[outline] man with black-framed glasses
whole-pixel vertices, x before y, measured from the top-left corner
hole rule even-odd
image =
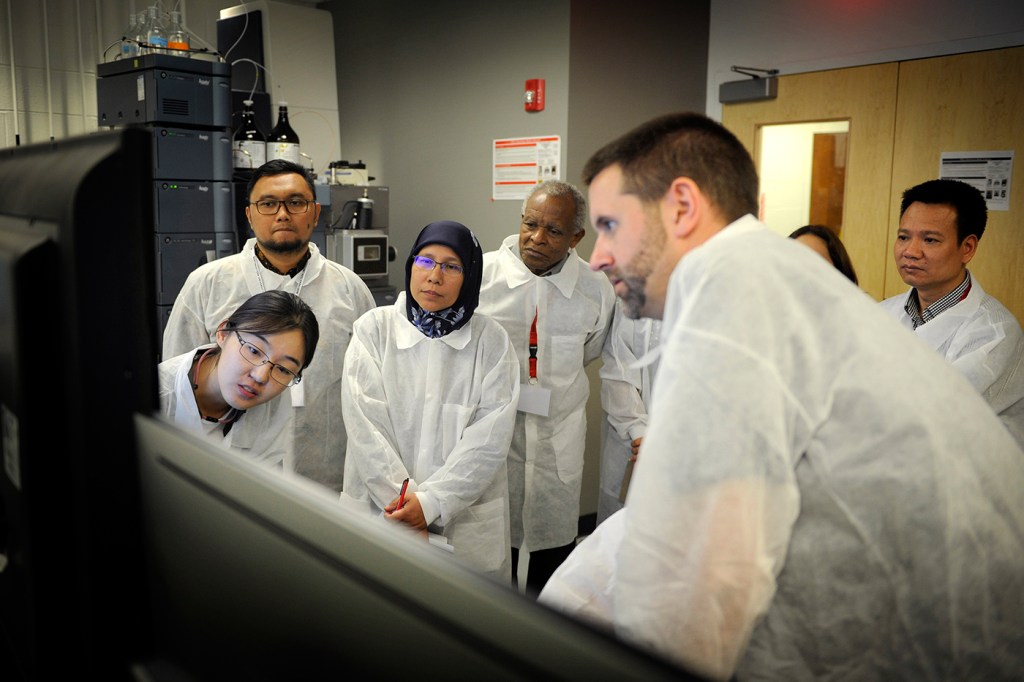
[[[355,319],[376,305],[364,281],[342,265],[327,259],[310,240],[322,207],[316,202],[313,180],[308,171],[300,165],[277,158],[255,169],[247,187],[248,205],[244,211],[254,234],[239,253],[202,265],[189,275],[173,306],[163,337],[163,357],[179,354],[213,338],[219,321],[246,299],[259,292],[276,289],[297,293],[313,310],[322,328],[314,363],[304,372],[304,380],[289,389],[295,415],[294,450],[285,461],[285,469],[298,473],[338,492],[342,488],[346,439],[340,400],[340,383],[344,359]]]

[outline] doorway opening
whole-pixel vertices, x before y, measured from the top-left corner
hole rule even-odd
[[[825,225],[841,236],[843,219],[849,127],[849,119],[759,126],[759,145],[758,173],[760,181],[760,219],[774,231],[786,236],[799,227],[809,224]]]

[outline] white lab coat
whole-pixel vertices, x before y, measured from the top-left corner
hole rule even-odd
[[[648,427],[648,416],[658,360],[654,358],[639,365],[638,360],[659,347],[661,321],[649,318],[631,319],[622,313],[621,306],[617,306],[611,331],[607,337],[602,357],[603,363],[600,373],[601,383],[601,403],[607,417],[603,430],[597,521],[598,525],[623,506],[620,493],[628,462],[632,454],[631,443],[634,439],[644,437]]]
[[[410,478],[408,493],[416,493],[430,528],[447,538],[458,560],[507,584],[511,578],[508,489],[506,459],[514,425],[518,391],[518,362],[504,331],[497,323],[477,312],[467,325],[441,338],[428,339],[406,319],[404,291],[394,305],[373,310],[358,320],[347,355],[342,394],[349,439],[344,495],[369,502],[378,513],[398,495],[404,478]]]
[[[225,437],[223,425],[209,422],[202,419],[194,397],[190,373],[196,351],[216,347],[210,344],[163,361],[158,366],[159,391],[162,414],[184,430],[203,436],[215,444],[232,449],[253,459],[262,464],[279,467],[290,449],[292,410],[287,391],[267,402],[248,410],[234,423]]]
[[[1020,444],[1024,447],[1024,334],[1015,316],[1000,302],[985,292],[977,278],[972,275],[971,289],[966,299],[914,330],[916,335],[958,369],[988,402]],[[910,292],[883,300],[881,306],[908,329],[913,329],[913,323],[905,308]]]
[[[590,388],[584,366],[599,357],[610,326],[616,296],[606,275],[591,271],[572,249],[558,274],[536,277],[523,263],[519,255],[518,234],[507,237],[498,250],[484,254],[484,271],[478,311],[496,319],[508,333],[520,363],[520,382],[529,381],[529,334],[535,311],[538,315],[538,385],[551,391],[548,417],[518,412],[508,463],[512,519],[512,546],[535,551],[572,544],[577,536],[586,430],[586,406]]]
[[[651,422],[626,506],[580,545],[548,583],[539,601],[614,626],[617,635],[706,673],[745,680],[1020,679],[1024,663],[1024,453],[967,381],[898,325],[870,298],[815,254],[746,216],[683,257],[671,276]]]
[[[320,335],[313,361],[303,372],[303,381],[293,389],[294,423],[294,448],[285,460],[285,469],[305,476],[335,490],[341,490],[346,446],[345,426],[342,417],[340,387],[344,358],[355,320],[376,305],[366,283],[349,269],[324,257],[313,243],[308,244],[312,254],[303,271],[293,278],[275,274],[257,262],[254,252],[255,239],[249,239],[240,253],[207,263],[190,273],[173,306],[163,337],[163,357],[179,354],[215,339],[216,328],[250,297],[265,290],[277,289],[298,294],[312,309],[318,321]]]

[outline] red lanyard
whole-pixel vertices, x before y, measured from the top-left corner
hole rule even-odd
[[[537,313],[535,310],[535,316],[531,327],[529,341],[529,362],[530,384],[537,384],[537,357],[538,345],[537,322]]]

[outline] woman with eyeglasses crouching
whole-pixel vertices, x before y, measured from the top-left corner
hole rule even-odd
[[[418,235],[405,266],[406,286],[393,305],[372,310],[357,319],[346,355],[342,389],[343,414],[348,434],[343,496],[366,502],[370,511],[421,533],[451,551],[456,560],[507,585],[511,579],[509,500],[506,459],[513,432],[519,392],[519,361],[503,328],[491,318],[476,313],[482,277],[483,253],[474,233],[458,222],[442,221],[429,224]]]
[[[310,307],[293,293],[272,290],[251,296],[217,327],[216,342],[163,361],[158,367],[162,414],[180,427],[265,464],[279,467],[292,452],[291,422],[293,410],[287,389],[302,381],[302,371],[311,363],[319,337],[319,325]]]

